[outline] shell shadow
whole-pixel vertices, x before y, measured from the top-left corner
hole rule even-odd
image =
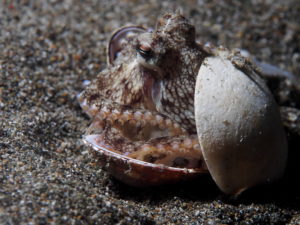
[[[217,196],[221,194],[214,182],[209,175],[202,175],[196,180],[183,181],[178,183],[152,187],[142,188],[132,187],[122,183],[112,177],[112,182],[114,187],[113,190],[114,194],[123,199],[137,201],[144,201],[156,203],[160,202],[164,202],[173,198],[177,197],[188,200],[198,200],[209,201],[214,200]]]

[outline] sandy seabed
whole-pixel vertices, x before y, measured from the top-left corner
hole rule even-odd
[[[43,1],[10,1],[0,2],[0,224],[182,224],[300,224],[300,188],[298,184],[300,167],[298,162],[300,145],[300,99],[298,89],[286,81],[271,80],[268,82],[279,104],[290,107],[282,111],[289,141],[290,151],[289,164],[285,176],[279,183],[250,190],[237,199],[232,199],[222,194],[208,177],[192,182],[148,189],[138,189],[129,187],[113,179],[104,171],[98,167],[96,161],[82,142],[81,137],[89,123],[89,119],[81,110],[76,99],[76,94],[83,90],[83,80],[92,80],[106,65],[105,49],[111,32],[121,26],[128,24],[139,24],[154,28],[158,16],[166,12],[172,12],[179,8],[196,26],[198,40],[232,48],[245,48],[261,60],[271,63],[300,76],[300,4],[298,0],[274,1],[251,0],[243,1],[160,1],[156,0],[146,1],[123,0],[99,1],[59,0]]]

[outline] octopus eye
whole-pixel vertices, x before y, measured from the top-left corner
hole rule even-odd
[[[153,54],[153,52],[150,46],[149,45],[145,45],[141,44],[137,46],[137,50],[140,55],[144,58],[146,59],[150,58]]]

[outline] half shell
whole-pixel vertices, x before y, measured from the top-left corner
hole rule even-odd
[[[213,178],[221,190],[228,194],[239,194],[244,190],[255,185],[270,182],[279,178],[283,175],[287,158],[287,142],[280,116],[279,109],[265,83],[257,74],[250,64],[244,60],[241,56],[231,55],[225,51],[220,51],[214,56],[206,58],[199,71],[196,84],[195,99],[195,114],[198,136],[205,161]]]
[[[100,166],[102,167],[117,179],[129,185],[139,187],[156,186],[164,184],[174,183],[185,180],[189,180],[197,178],[202,175],[207,174],[207,168],[191,168],[193,169],[171,167],[163,165],[155,164],[142,161],[131,158],[113,151],[113,148],[104,144],[101,145],[101,135],[86,135],[84,138],[84,142],[93,148],[92,152],[97,160]]]

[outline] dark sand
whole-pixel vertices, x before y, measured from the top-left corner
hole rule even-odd
[[[81,142],[81,137],[89,123],[89,119],[81,110],[76,100],[76,94],[83,89],[82,82],[94,78],[106,65],[105,50],[108,38],[114,29],[130,23],[139,24],[153,27],[158,16],[166,12],[171,12],[179,8],[196,25],[198,39],[233,48],[237,47],[247,49],[261,60],[271,63],[300,76],[300,4],[298,0],[275,1],[249,0],[243,2],[235,1],[175,1],[171,3],[164,1],[114,1],[70,1],[7,1],[3,0],[0,4],[0,177],[0,224],[166,224],[265,224],[300,224],[300,188],[297,182],[300,178],[299,154],[300,126],[299,111],[292,109],[286,115],[285,122],[289,136],[290,151],[289,166],[285,176],[279,183],[250,190],[237,199],[232,199],[223,195],[207,176],[199,181],[148,189],[137,189],[129,187],[115,180],[98,167],[87,147]],[[293,88],[286,82],[270,82],[280,104],[299,108],[300,99],[297,91],[289,91]]]

